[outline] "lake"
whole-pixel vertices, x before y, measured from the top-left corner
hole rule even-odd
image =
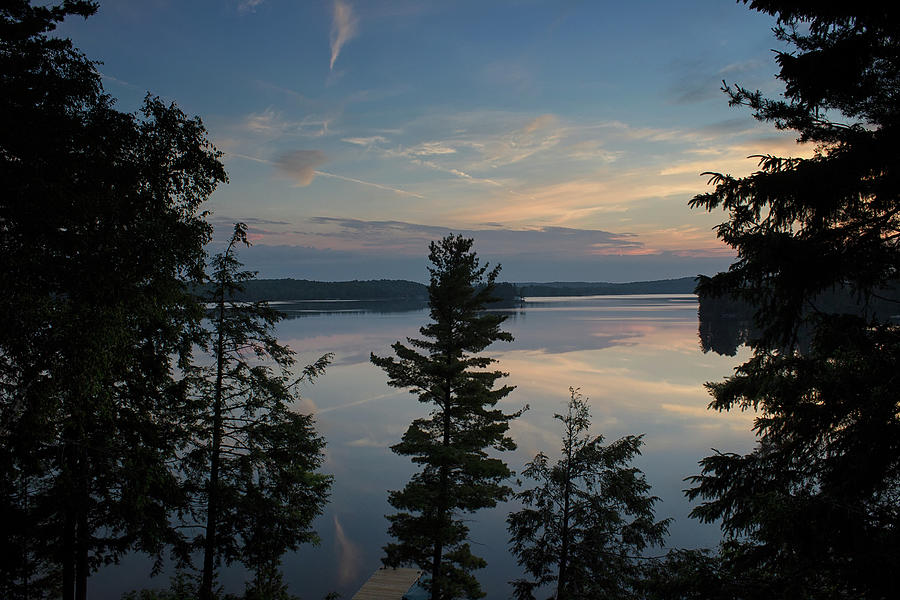
[[[656,507],[657,518],[674,518],[666,547],[711,547],[720,539],[719,529],[687,518],[691,507],[683,496],[684,478],[698,472],[697,461],[715,449],[745,453],[752,447],[752,414],[708,412],[709,397],[702,383],[723,378],[750,355],[744,347],[733,357],[703,352],[698,338],[697,299],[692,295],[529,298],[522,307],[501,311],[509,315],[504,328],[514,334],[515,342],[494,344],[486,351],[509,376],[505,381],[517,387],[502,403],[507,413],[527,405],[531,408],[510,427],[519,449],[502,455],[516,472],[540,450],[555,458],[559,454],[561,427],[552,414],[564,411],[571,385],[589,399],[593,418],[592,433],[603,434],[608,442],[630,434],[645,434],[643,452],[637,463],[660,500]],[[306,600],[319,600],[332,589],[348,600],[380,564],[381,546],[388,541],[385,515],[393,511],[387,502],[387,490],[401,489],[414,469],[408,458],[395,455],[388,448],[398,442],[410,422],[430,410],[407,391],[387,387],[385,374],[369,362],[370,352],[388,356],[392,342],[415,335],[428,318],[427,309],[392,311],[378,305],[347,302],[323,310],[308,306],[281,305],[291,316],[278,325],[278,338],[295,349],[304,364],[329,351],[335,359],[322,378],[304,389],[298,411],[315,413],[319,431],[327,440],[325,471],[335,475],[331,502],[315,526],[323,541],[319,547],[307,546],[285,557],[284,569],[291,591]],[[516,507],[505,504],[473,515],[470,523],[472,552],[485,558],[489,567],[477,573],[488,598],[509,598],[508,581],[522,575],[507,547],[505,516]],[[139,559],[133,557],[120,567],[105,569],[90,581],[92,596],[114,598],[131,588],[167,586],[164,577],[147,582]],[[227,591],[241,591],[244,574],[236,570],[221,575]]]

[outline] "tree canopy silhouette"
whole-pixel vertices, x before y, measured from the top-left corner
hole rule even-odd
[[[494,506],[512,492],[503,482],[512,474],[503,460],[489,455],[488,450],[503,451],[515,449],[514,441],[506,435],[510,421],[521,413],[504,413],[495,405],[514,389],[508,386],[493,387],[505,373],[488,369],[495,360],[480,354],[492,341],[512,341],[512,336],[499,328],[506,316],[483,310],[490,303],[499,266],[490,270],[481,264],[472,248],[474,240],[452,235],[430,245],[430,284],[428,289],[431,322],[420,329],[423,339],[408,338],[408,346],[398,341],[392,347],[397,357],[370,356],[373,363],[386,371],[391,386],[410,389],[424,403],[434,406],[430,416],[414,420],[393,452],[411,457],[420,468],[403,490],[390,492],[389,502],[400,512],[390,516],[389,532],[397,541],[386,545],[385,565],[416,564],[429,575],[425,583],[432,600],[448,600],[461,597],[478,598],[484,595],[472,571],[486,566],[485,560],[472,554],[468,541],[469,529],[461,515]]]
[[[635,556],[650,546],[661,545],[668,527],[669,520],[655,521],[653,508],[658,498],[648,495],[650,487],[640,470],[630,464],[640,452],[642,436],[629,435],[605,446],[603,436],[589,436],[590,412],[587,402],[577,389],[571,388],[566,413],[553,416],[563,424],[561,456],[554,465],[544,453],[538,453],[521,474],[538,484],[515,495],[524,508],[509,515],[507,521],[513,553],[532,579],[514,580],[516,599],[533,600],[535,590],[555,583],[555,592],[548,597],[556,600],[597,599],[630,599],[639,597],[642,571]]]
[[[96,3],[73,0],[50,5],[11,0],[0,6],[0,175],[5,189],[0,196],[0,351],[0,527],[0,595],[8,598],[54,596],[85,599],[89,573],[134,548],[158,555],[173,538],[169,512],[179,493],[170,462],[178,442],[185,391],[173,377],[172,359],[189,355],[192,328],[203,314],[184,281],[200,277],[210,229],[198,207],[226,177],[218,153],[209,143],[202,122],[148,95],[139,114],[119,112],[102,88],[96,66],[67,41],[49,35],[64,17],[93,15]]]
[[[292,373],[295,352],[278,342],[271,331],[282,315],[264,302],[237,302],[233,297],[254,274],[244,271],[235,255],[237,244],[248,244],[245,225],[239,222],[225,251],[213,257],[207,304],[214,307],[209,317],[209,328],[201,343],[213,360],[208,364],[191,369],[190,381],[199,406],[196,420],[191,428],[192,445],[182,467],[194,500],[193,513],[204,520],[195,545],[204,552],[199,598],[213,600],[216,569],[222,563],[240,562],[255,573],[247,594],[273,598],[283,587],[279,567],[283,553],[319,539],[310,526],[326,505],[332,477],[317,472],[324,459],[324,440],[316,434],[312,417],[291,411],[291,405],[299,396],[299,383],[310,382],[324,371],[332,355],[324,355],[303,369],[299,378]]]
[[[900,101],[900,15],[895,5],[875,3],[818,3],[784,0],[748,1],[750,7],[777,17],[776,37],[791,48],[775,54],[785,95],[777,100],[738,86],[725,86],[731,104],[750,108],[758,119],[797,133],[798,140],[815,145],[811,158],[761,156],[758,171],[747,177],[711,174],[714,191],[693,198],[691,205],[709,210],[725,209],[729,219],[718,227],[718,236],[738,251],[737,260],[727,272],[701,281],[697,291],[703,296],[732,295],[753,305],[758,333],[751,342],[753,357],[724,382],[709,384],[715,410],[756,409],[757,447],[748,455],[718,453],[703,460],[688,496],[705,500],[692,514],[705,521],[718,521],[737,543],[726,559],[755,577],[746,587],[748,597],[885,598],[895,593],[894,575],[900,565],[900,379],[900,332],[894,322],[867,309],[867,300],[897,280],[900,265]],[[834,291],[857,295],[863,310],[854,313],[829,309],[819,300]],[[801,352],[797,338],[802,329],[810,339]]]

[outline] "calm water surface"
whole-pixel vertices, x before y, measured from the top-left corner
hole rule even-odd
[[[611,441],[627,434],[644,434],[645,445],[638,463],[658,497],[657,516],[674,518],[667,547],[703,547],[716,545],[720,531],[687,518],[690,506],[683,496],[684,478],[697,472],[697,461],[714,449],[742,452],[750,449],[752,415],[745,413],[716,413],[706,410],[709,399],[702,383],[724,377],[748,356],[745,349],[734,358],[702,353],[697,335],[697,300],[693,295],[532,298],[510,314],[504,328],[516,336],[513,343],[498,343],[487,349],[516,388],[503,402],[508,412],[529,404],[531,409],[511,425],[511,433],[519,448],[503,455],[516,472],[539,451],[558,457],[561,430],[552,414],[564,411],[569,386],[580,387],[592,408],[593,430]],[[331,501],[316,527],[323,540],[319,547],[306,547],[285,557],[284,570],[292,591],[306,600],[317,600],[333,589],[348,600],[380,564],[381,546],[386,543],[387,490],[400,489],[413,471],[408,459],[389,452],[413,419],[425,415],[429,409],[406,391],[387,387],[384,372],[369,363],[369,352],[387,356],[394,341],[418,334],[418,328],[428,321],[427,310],[373,313],[370,305],[357,310],[350,302],[339,312],[297,312],[279,325],[278,337],[297,351],[301,361],[310,362],[326,351],[336,355],[325,376],[306,390],[297,410],[316,413],[318,428],[328,441],[325,469],[335,477]],[[474,514],[470,523],[473,551],[487,559],[489,566],[478,574],[488,598],[509,598],[508,581],[522,575],[507,549],[506,514],[516,507],[506,504]],[[90,584],[99,597],[115,597],[129,589],[167,585],[162,577],[147,584],[136,558],[130,564],[98,574]],[[242,590],[243,572],[223,573],[225,589]]]

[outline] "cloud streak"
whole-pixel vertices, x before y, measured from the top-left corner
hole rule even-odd
[[[561,227],[541,227],[522,229],[513,229],[493,226],[486,229],[470,229],[425,225],[394,220],[388,221],[371,221],[359,219],[320,216],[309,218],[310,223],[326,227],[322,234],[332,244],[340,240],[348,247],[361,248],[390,246],[396,248],[404,248],[413,253],[420,253],[428,241],[454,233],[477,238],[480,252],[496,256],[528,256],[537,254],[545,257],[552,255],[589,257],[610,252],[625,254],[642,252],[643,244],[632,233],[617,233],[593,229],[580,229]]]
[[[329,67],[332,71],[342,49],[346,43],[356,36],[358,29],[358,20],[351,6],[342,0],[335,0],[333,8],[333,18],[330,39],[331,58]]]
[[[311,115],[299,120],[292,120],[285,118],[281,112],[269,107],[261,112],[248,114],[241,124],[241,128],[252,135],[266,139],[276,139],[286,136],[319,137],[327,135],[330,121],[333,117],[318,115]]]
[[[389,141],[384,136],[376,135],[377,136],[359,137],[354,137],[342,138],[341,141],[357,146],[368,147],[378,143],[386,143]]]
[[[322,171],[315,171],[314,174],[371,187],[421,199],[425,199],[425,197],[419,194],[381,184],[375,183]]]
[[[264,159],[235,152],[226,152],[225,155],[263,164],[273,165],[283,174],[295,179],[302,186],[308,185],[316,175],[353,183],[420,199],[428,199],[421,194],[382,184],[336,174],[326,171],[316,170],[315,167],[327,161],[326,155],[320,151],[312,150],[297,150],[299,151],[288,152],[273,161]]]
[[[253,12],[257,6],[261,5],[265,0],[242,0],[237,7],[240,12]]]
[[[544,114],[535,118],[526,125],[523,130],[524,133],[529,134],[549,126],[554,125],[557,121],[557,116],[550,114]]]

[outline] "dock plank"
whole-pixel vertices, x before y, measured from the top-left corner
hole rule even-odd
[[[377,570],[350,600],[401,600],[403,596],[417,580],[421,574],[421,570],[410,568],[382,568]]]

